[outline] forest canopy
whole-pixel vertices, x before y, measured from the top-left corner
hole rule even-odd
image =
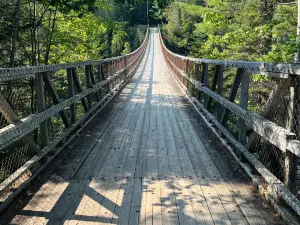
[[[296,32],[297,24],[297,6],[296,2],[281,0],[242,0],[238,1],[226,0],[207,0],[203,1],[191,0],[185,1],[176,1],[169,5],[164,11],[163,15],[167,22],[163,28],[165,38],[171,49],[182,54],[203,58],[220,59],[250,60],[255,61],[278,62],[293,62],[294,58],[294,54],[297,50]]]
[[[61,63],[105,58],[128,53],[139,46],[144,38],[147,22],[146,12],[141,13],[146,4],[145,2],[109,1],[103,0],[34,0],[16,0],[10,1],[4,0],[0,0],[0,67],[9,67]],[[140,11],[140,15],[136,13]]]
[[[228,59],[279,62],[292,62],[297,48],[296,34],[297,20],[297,5],[287,0],[242,0],[238,1],[226,0],[184,0],[180,1],[172,0],[109,0],[16,0],[10,1],[0,0],[0,67],[9,67],[61,63],[105,58],[125,54],[138,47],[143,39],[148,21],[152,27],[161,24],[165,41],[173,51],[194,57],[218,59]],[[148,9],[149,18],[147,18],[147,3]]]

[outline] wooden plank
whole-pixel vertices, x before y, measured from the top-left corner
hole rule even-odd
[[[145,69],[139,68],[141,74],[136,81],[134,88],[132,90],[132,98],[130,98],[130,102],[135,102],[135,107],[133,112],[129,112],[136,118],[132,118],[128,126],[127,134],[123,141],[122,146],[123,150],[121,149],[119,156],[118,154],[118,159],[116,163],[117,167],[115,167],[113,171],[111,176],[114,177],[130,178],[134,178],[135,172],[136,163],[137,159],[141,136],[142,134],[143,122],[145,114],[143,108],[145,108],[145,104],[146,94],[143,90],[147,87],[147,83],[141,82],[144,78],[145,74]],[[146,66],[146,64],[143,65]]]
[[[197,224],[201,224],[214,225],[214,222],[211,216],[211,214],[209,210],[209,206],[207,204],[205,197],[199,184],[198,179],[187,179],[185,180],[188,193],[190,196],[190,198],[194,213]]]
[[[159,163],[159,178],[165,178],[170,177],[170,167],[168,157],[168,152],[165,133],[164,122],[165,118],[164,109],[165,108],[164,103],[164,98],[162,97],[163,93],[162,85],[160,84],[161,82],[157,84],[154,85],[157,85],[158,92],[157,95],[158,99],[157,110],[157,134],[158,140],[157,144]],[[159,74],[159,76],[157,80],[155,80],[155,84],[158,79],[162,79],[161,74]]]
[[[117,205],[121,207],[117,207],[115,211],[115,216],[112,222],[112,224],[127,225],[132,225],[130,224],[129,223],[129,219],[130,215],[131,205],[134,200],[133,198],[133,194],[135,179],[128,179],[122,188],[124,189],[124,192],[122,192],[123,196],[120,193],[119,196]],[[137,201],[140,199],[136,199]]]
[[[197,224],[191,202],[189,194],[188,194],[185,182],[185,178],[179,178],[173,180],[174,188],[175,192],[175,196],[178,213],[179,220],[180,224],[192,225],[196,225]]]
[[[86,192],[89,191],[90,180],[85,180],[83,183],[83,184],[74,199],[74,200],[70,206],[64,217],[63,222],[64,225],[74,225],[78,223],[82,214],[82,212],[86,205],[88,201],[89,195],[86,195]]]
[[[141,132],[140,144],[138,150],[138,154],[136,164],[135,178],[143,178],[147,170],[147,149],[150,125],[150,118],[151,106],[150,104],[151,98],[149,90],[149,84],[150,74],[146,72],[146,68],[150,65],[153,59],[153,58],[149,59],[150,55],[154,54],[153,53],[152,50],[153,52],[152,42],[151,45],[148,50],[147,57],[148,61],[145,65],[145,69],[143,75],[142,79],[141,77],[141,82],[145,83],[145,89],[147,90],[145,94],[144,107],[143,105],[144,115],[144,121]]]
[[[232,195],[225,182],[222,178],[217,178],[219,179],[213,179],[212,182],[216,191],[218,194],[225,210],[232,224],[249,224],[243,213]]]
[[[153,98],[153,89],[152,84],[153,86],[153,80],[152,82],[153,77],[150,76],[150,79],[148,93],[150,96],[149,102],[150,106],[150,120],[147,145],[147,170],[145,175],[146,177],[157,178],[158,176],[158,169],[157,148],[157,142],[156,121],[156,105]]]
[[[174,187],[172,179],[169,179],[165,178],[160,180],[161,197],[160,198],[162,210],[162,221],[164,225],[179,225],[178,214],[176,205]]]
[[[146,175],[144,179],[143,177],[143,191],[142,200],[141,213],[145,212],[144,217],[144,219],[141,215],[140,221],[141,219],[141,224],[150,225],[154,224],[153,223],[152,201],[153,195],[154,191],[153,193],[152,184],[153,182],[150,177],[149,179]],[[145,201],[144,205],[143,203],[143,198]]]
[[[183,121],[181,120],[177,120],[176,118],[177,110],[181,106],[177,107],[178,102],[174,100],[174,97],[172,99],[172,100],[168,97],[170,105],[172,106],[170,111],[169,112],[169,118],[170,122],[172,125],[172,131],[177,151],[183,174],[183,177],[196,177],[196,175],[192,164],[189,156],[187,148],[191,147],[189,144],[189,140],[184,139],[185,136],[187,138],[185,134],[186,130],[183,129]],[[174,92],[169,87],[167,94],[166,92],[167,96],[171,96],[172,96],[172,95],[177,97]]]
[[[190,170],[194,170],[198,177],[220,177],[220,174],[211,158],[208,153],[205,147],[188,118],[186,110],[184,110],[184,106],[180,103],[181,99],[178,99],[178,101],[174,101],[174,104],[177,105],[176,110],[178,112],[173,112],[177,120],[176,124],[182,124],[177,129],[181,130],[181,135],[185,138],[187,146],[188,146],[186,154],[189,158],[192,163]],[[181,121],[181,123],[178,122]]]
[[[167,152],[169,162],[170,170],[170,176],[173,178],[183,177],[183,173],[181,165],[179,159],[178,153],[176,149],[176,146],[172,130],[171,122],[169,118],[169,111],[171,110],[169,105],[168,104],[163,108],[165,108],[163,113],[164,115],[164,119],[165,137],[167,145]]]
[[[122,180],[119,180],[111,179],[109,182],[108,186],[104,195],[104,198],[102,202],[102,206],[98,212],[97,213],[96,217],[99,218],[103,218],[94,224],[101,225],[99,224],[103,225],[112,222],[116,208],[119,207],[116,203],[117,203],[118,196],[120,189],[120,185],[121,187]]]
[[[139,218],[143,215],[142,206],[144,200],[145,200],[142,195],[143,184],[143,180],[141,179],[134,179],[134,183],[133,194],[132,198],[130,212],[128,225],[139,225],[143,224],[141,219]]]
[[[120,151],[118,155],[116,155],[117,159],[115,162],[116,167],[113,168],[111,175],[111,177],[122,177],[120,178],[134,177],[134,170],[131,170],[131,171],[124,174],[125,167],[129,167],[127,166],[130,165],[134,168],[135,168],[135,160],[131,158],[135,158],[137,157],[133,157],[137,151],[139,146],[137,143],[138,143],[140,138],[141,132],[136,130],[137,124],[142,124],[143,120],[143,119],[140,118],[144,115],[140,113],[141,111],[141,104],[139,100],[140,94],[140,90],[136,90],[135,94],[131,100],[131,101],[135,102],[135,106],[133,110],[130,114],[136,116],[136,118],[132,118],[129,123],[127,129],[126,133],[127,133],[123,139],[120,149]]]
[[[94,176],[93,175],[93,172],[99,169],[102,165],[107,155],[108,151],[105,147],[109,138],[108,138],[112,132],[115,124],[122,120],[121,115],[124,115],[120,112],[124,108],[122,108],[126,101],[124,98],[123,92],[119,97],[119,101],[116,102],[110,111],[110,113],[105,115],[104,118],[101,115],[100,120],[105,122],[102,127],[97,125],[96,135],[98,136],[94,140],[91,146],[92,149],[85,159],[80,167],[74,176],[75,179],[82,179]],[[84,148],[87,146],[81,146]]]
[[[47,222],[46,216],[51,210],[55,204],[57,199],[59,198],[59,190],[61,185],[63,185],[60,179],[58,179],[54,176],[50,176],[50,181],[46,182],[34,195],[22,210],[23,210],[23,213],[21,213],[13,218],[11,222],[13,224],[24,224],[24,225],[37,223],[39,221],[41,225],[42,224],[46,222]],[[42,212],[41,213],[41,215],[36,215],[36,211]],[[50,202],[49,196],[53,196]]]
[[[130,112],[127,110],[130,104],[127,103],[132,103],[131,98],[134,93],[134,83],[131,83],[127,85],[127,86],[123,91],[121,95],[122,98],[122,95],[124,99],[124,103],[120,107],[120,109],[114,118],[111,124],[111,125],[105,134],[102,139],[103,143],[107,143],[100,148],[102,148],[108,152],[104,155],[102,155],[96,156],[100,159],[97,161],[97,165],[92,173],[93,175],[91,176],[97,176],[102,166],[103,162],[104,162],[111,147],[110,147],[112,143],[110,140],[111,140],[111,136],[112,132],[114,135],[114,130],[116,130],[115,125],[116,127],[118,123],[123,124],[125,116]],[[140,76],[141,78],[142,74],[136,73],[135,78]],[[106,145],[109,144],[110,142],[110,145]]]
[[[125,116],[119,128],[115,128],[114,131],[113,135],[111,135],[108,142],[112,145],[108,147],[109,151],[110,151],[104,163],[97,176],[97,178],[103,178],[101,177],[107,178],[111,177],[112,172],[115,166],[116,167],[117,167],[116,162],[118,160],[118,156],[121,155],[122,158],[123,156],[122,147],[123,141],[127,134],[129,125],[131,120],[133,120],[134,116],[133,113],[136,107],[136,102],[130,101],[126,104]],[[128,98],[132,100],[132,96]]]
[[[198,178],[203,193],[210,211],[210,213],[213,219],[215,224],[231,224],[227,214],[224,208],[221,200],[213,185],[213,184],[209,178],[204,179]]]
[[[64,187],[64,190],[58,201],[57,201],[55,205],[52,209],[48,218],[48,220],[47,224],[60,224],[63,220],[69,208],[74,200],[75,197],[83,184],[83,181],[70,181],[65,183],[67,183],[66,187]]]
[[[132,132],[132,140],[129,147],[129,150],[123,171],[121,173],[123,177],[127,177],[134,178],[135,176],[136,169],[138,156],[139,152],[139,148],[141,143],[143,126],[145,117],[145,105],[146,97],[144,92],[143,94],[143,89],[147,86],[145,85],[140,84],[140,90],[138,91],[142,92],[137,100],[139,105],[137,113],[137,117],[135,126]]]
[[[276,222],[271,220],[271,215],[268,214],[270,213],[264,213],[266,209],[263,209],[256,204],[254,205],[250,199],[249,198],[249,194],[250,196],[252,192],[253,193],[249,188],[245,186],[241,183],[237,181],[226,179],[224,179],[225,182],[232,195],[246,218],[249,224],[275,224]]]
[[[152,182],[152,192],[153,190],[152,197],[152,220],[153,224],[160,225],[162,225],[162,207],[160,199],[161,198],[161,194],[160,183],[159,179],[153,179]]]

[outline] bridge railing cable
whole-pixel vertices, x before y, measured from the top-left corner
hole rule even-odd
[[[300,204],[297,191],[297,163],[300,156],[300,125],[300,69],[300,64],[277,64],[258,62],[200,59],[182,56],[171,52],[165,45],[160,32],[160,40],[164,57],[177,82],[186,93],[197,110],[215,127],[215,131],[225,137],[225,142],[229,142],[234,148],[235,156],[251,164],[251,168],[261,175],[254,179],[256,183],[261,177],[268,185],[269,194],[276,198],[282,199],[300,215]],[[256,100],[261,89],[266,90],[267,99],[265,102]]]
[[[81,127],[94,115],[102,109],[124,86],[134,73],[146,50],[149,36],[148,29],[144,40],[140,47],[133,52],[126,55],[107,59],[54,65],[46,65],[16,68],[0,68],[0,213],[22,189],[29,185],[30,181],[43,169],[76,134]]]

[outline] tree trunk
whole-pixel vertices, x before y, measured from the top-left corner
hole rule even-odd
[[[19,31],[20,15],[20,6],[21,0],[17,0],[16,2],[15,9],[13,17],[13,28],[11,42],[10,60],[9,65],[10,67],[14,67],[15,65],[15,60],[16,50],[18,35]]]
[[[53,16],[53,18],[51,28],[51,32],[47,41],[47,45],[45,55],[44,64],[47,65],[49,61],[50,52],[51,48],[52,40],[54,32],[56,20],[57,10],[57,5]],[[50,14],[49,21],[51,17],[51,16]],[[50,23],[49,24],[50,26]]]

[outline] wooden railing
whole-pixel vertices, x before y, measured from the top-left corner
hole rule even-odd
[[[246,159],[268,184],[269,194],[276,199],[282,199],[300,215],[300,203],[296,196],[297,160],[300,154],[299,134],[294,133],[294,129],[287,129],[273,122],[254,112],[248,110],[249,90],[249,86],[251,79],[251,74],[258,74],[282,81],[288,83],[289,97],[289,113],[293,124],[291,127],[299,126],[300,88],[298,78],[300,74],[300,64],[276,64],[256,62],[238,61],[220,60],[200,59],[182,56],[172,52],[165,46],[161,33],[160,39],[165,60],[173,74],[175,79],[188,96],[191,102],[201,115],[215,127],[215,133],[220,134],[219,137],[225,136],[225,142],[229,141],[234,147],[233,153],[235,157],[240,159],[240,164],[246,169],[257,183],[261,180],[249,172],[249,168],[242,162]],[[266,167],[247,147],[249,140],[249,131],[275,146],[283,152],[285,156],[284,175],[283,182],[271,172]],[[224,91],[224,68],[237,71],[230,92],[229,97],[222,96]],[[233,114],[238,117],[237,131],[238,135],[234,136],[226,127],[229,114]],[[216,102],[216,112],[212,114],[211,109],[212,101]],[[239,89],[239,103],[235,101]],[[209,71],[213,74],[211,79],[209,79]],[[276,90],[271,97],[276,98]],[[209,80],[212,84],[209,88]]]
[[[148,42],[149,32],[147,31],[145,38],[142,44],[138,49],[131,53],[123,56],[100,60],[53,65],[47,65],[17,68],[0,68],[0,83],[8,85],[15,81],[32,78],[35,82],[36,101],[38,112],[23,118],[19,118],[18,112],[14,109],[0,91],[0,111],[2,115],[10,124],[0,130],[0,153],[13,151],[14,143],[19,142],[24,146],[28,146],[29,150],[34,152],[34,156],[22,166],[13,173],[8,176],[0,185],[0,212],[4,209],[22,189],[28,185],[33,178],[37,176],[38,172],[47,165],[58,152],[58,148],[66,144],[70,138],[74,137],[75,132],[94,114],[102,109],[124,86],[134,73],[146,50]],[[61,132],[52,136],[49,133],[49,120],[58,114],[64,126]],[[59,80],[58,84],[64,84],[68,98],[61,99],[57,91],[53,82],[54,79]],[[56,77],[56,73],[64,73],[63,80]],[[78,108],[78,104],[81,105],[82,115],[77,114]],[[33,138],[34,131],[38,137],[38,141]],[[80,79],[85,81],[84,85],[81,84]],[[81,78],[79,75],[80,70],[83,72]],[[50,107],[48,103],[53,103]]]

